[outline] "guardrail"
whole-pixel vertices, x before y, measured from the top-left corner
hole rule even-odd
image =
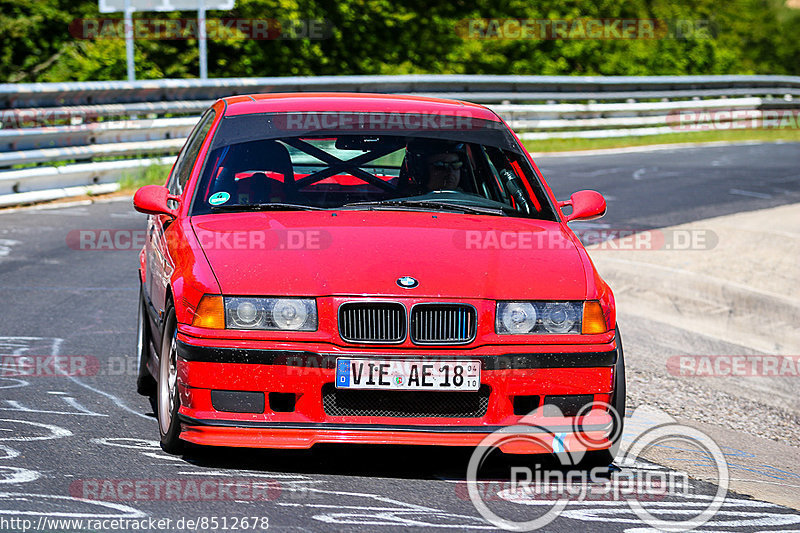
[[[115,182],[122,171],[129,171],[156,162],[167,165],[180,148],[201,112],[219,97],[253,93],[334,91],[398,93],[461,99],[487,104],[526,139],[587,138],[652,135],[673,132],[683,110],[703,111],[724,110],[739,111],[724,118],[693,118],[695,124],[708,120],[727,120],[732,127],[740,123],[745,112],[747,121],[763,117],[772,110],[796,108],[800,102],[800,76],[682,76],[620,77],[411,75],[403,76],[341,76],[92,82],[37,84],[0,84],[0,205],[37,200],[37,191],[49,191],[38,196],[50,198],[55,190]],[[60,162],[63,166],[42,166]]]

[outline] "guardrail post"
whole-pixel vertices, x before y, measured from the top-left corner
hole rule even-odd
[[[134,55],[134,36],[132,19],[133,9],[131,5],[131,0],[125,0],[124,5],[124,31],[126,43],[126,52],[127,76],[129,81],[135,81]]]

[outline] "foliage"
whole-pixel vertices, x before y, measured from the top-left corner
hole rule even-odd
[[[796,129],[743,129],[739,130],[718,130],[694,132],[680,132],[658,135],[584,139],[575,138],[528,141],[522,141],[526,148],[535,158],[538,153],[619,148],[633,146],[656,145],[669,145],[679,143],[704,143],[756,141],[765,142],[800,142],[800,132]]]
[[[141,167],[134,170],[127,171],[123,173],[119,181],[122,190],[129,191],[133,191],[144,185],[165,185],[170,171],[170,166],[158,164],[156,161],[152,161],[150,165]]]
[[[209,73],[210,77],[432,73],[585,75],[800,74],[800,42],[791,31],[800,25],[800,10],[787,9],[781,0],[689,0],[678,4],[669,0],[542,0],[534,3],[527,0],[452,0],[448,2],[368,0],[237,0],[233,12],[208,11],[208,18],[272,19],[282,21],[325,20],[330,30],[324,39],[252,39],[234,32],[231,38],[215,38],[208,41]],[[0,81],[19,82],[125,79],[125,39],[79,39],[70,34],[70,24],[77,19],[121,18],[121,14],[98,14],[96,0],[0,0]],[[688,25],[698,31],[673,38],[639,39],[469,39],[468,21],[475,18],[499,20],[654,19],[673,25]],[[136,79],[197,77],[197,39],[169,40],[139,39],[135,41]],[[135,18],[192,18],[193,12],[174,13],[135,13]]]

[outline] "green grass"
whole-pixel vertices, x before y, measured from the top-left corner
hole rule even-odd
[[[663,144],[695,143],[727,141],[747,141],[751,140],[769,142],[781,141],[800,142],[800,130],[796,129],[776,130],[765,130],[751,129],[749,130],[731,130],[700,132],[685,132],[637,137],[624,137],[601,139],[556,139],[528,141],[522,141],[528,151],[535,153],[602,149]]]
[[[165,184],[171,167],[167,165],[152,164],[152,165],[134,170],[124,172],[119,182],[122,191],[132,192],[142,186],[154,184],[161,185]]]

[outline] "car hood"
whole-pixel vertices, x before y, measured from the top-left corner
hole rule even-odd
[[[346,211],[259,212],[214,214],[192,217],[192,226],[224,294],[239,295],[288,295],[307,296],[362,295],[417,297],[580,300],[585,298],[586,280],[582,259],[575,245],[558,223],[509,217],[422,212],[374,211]],[[401,288],[396,281],[405,276],[416,278],[418,286],[412,289]]]

